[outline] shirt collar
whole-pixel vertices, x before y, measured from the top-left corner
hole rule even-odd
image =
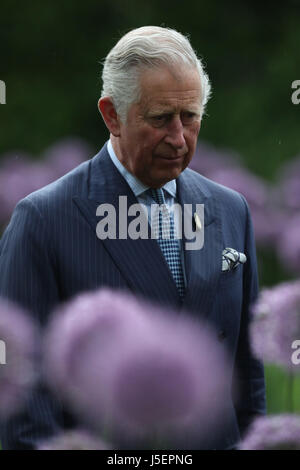
[[[136,197],[139,197],[143,193],[150,188],[144,184],[137,178],[128,171],[120,161],[116,155],[113,148],[111,141],[109,139],[107,147],[108,152],[112,161],[126,181],[130,187]],[[163,189],[173,197],[176,198],[176,180],[174,179],[164,184]]]

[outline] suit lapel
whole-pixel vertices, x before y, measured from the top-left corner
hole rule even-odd
[[[220,211],[219,205],[217,201],[210,193],[203,178],[203,185],[199,184],[199,176],[196,180],[189,173],[189,169],[182,173],[178,179],[178,196],[180,204],[192,204],[193,210],[193,215],[196,211],[196,204],[204,204],[204,244],[202,248],[198,250],[184,250],[185,260],[185,268],[187,279],[187,289],[183,307],[184,309],[191,310],[198,313],[203,317],[207,317],[212,309],[222,265],[221,257],[222,255],[222,229]],[[183,238],[184,248],[186,240]]]
[[[128,237],[125,239],[112,239],[98,240],[103,244],[130,287],[133,291],[141,293],[142,295],[160,303],[170,304],[175,306],[179,306],[179,298],[177,289],[162,253],[156,241],[150,238],[146,240],[140,239],[134,240]],[[72,198],[82,214],[91,226],[96,236],[96,227],[100,219],[96,214],[97,207],[102,203],[111,204],[116,210],[116,220],[119,221],[119,196],[127,196],[127,206],[138,203],[131,189],[112,162],[105,147],[91,160],[90,175],[89,173],[87,196],[76,197]],[[132,220],[128,216],[128,223]]]

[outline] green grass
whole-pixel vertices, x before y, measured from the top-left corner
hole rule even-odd
[[[268,414],[287,413],[300,413],[300,374],[293,376],[292,381],[291,378],[283,369],[273,365],[267,365],[265,368],[266,384],[267,406]]]

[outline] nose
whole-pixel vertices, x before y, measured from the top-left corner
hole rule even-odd
[[[186,142],[185,141],[184,133],[184,129],[180,116],[174,116],[172,120],[169,123],[167,130],[167,135],[165,139],[165,142],[169,144],[174,148],[179,149],[185,146]]]

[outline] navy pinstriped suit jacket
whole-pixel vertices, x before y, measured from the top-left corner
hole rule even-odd
[[[127,289],[138,295],[167,306],[179,308],[179,299],[176,287],[156,240],[99,240],[96,235],[96,226],[99,220],[96,216],[96,209],[100,203],[112,203],[117,209],[119,195],[127,195],[129,205],[137,202],[133,193],[110,159],[105,145],[97,155],[60,179],[23,199],[17,206],[0,243],[0,295],[16,301],[32,312],[33,316],[44,326],[48,320],[49,313],[57,303],[68,299],[79,292],[106,286],[116,289]],[[178,198],[181,204],[204,204],[205,210],[204,248],[197,251],[186,251],[184,255],[187,280],[187,289],[183,308],[209,321],[216,328],[216,334],[230,352],[232,372],[237,379],[240,389],[240,400],[233,403],[230,391],[233,376],[228,377],[228,396],[224,398],[228,411],[228,423],[213,442],[205,444],[205,448],[230,449],[239,439],[254,415],[265,413],[265,395],[264,374],[262,364],[251,356],[248,340],[249,306],[257,296],[258,284],[255,248],[251,221],[247,204],[242,195],[209,180],[187,168],[177,179]],[[57,399],[53,397],[43,385],[32,392],[24,412],[2,425],[1,437],[3,449],[33,449],[38,440],[54,434],[62,428],[72,427],[75,423],[73,418]],[[248,262],[229,272],[221,273],[222,250],[226,247],[231,247],[246,254]]]

